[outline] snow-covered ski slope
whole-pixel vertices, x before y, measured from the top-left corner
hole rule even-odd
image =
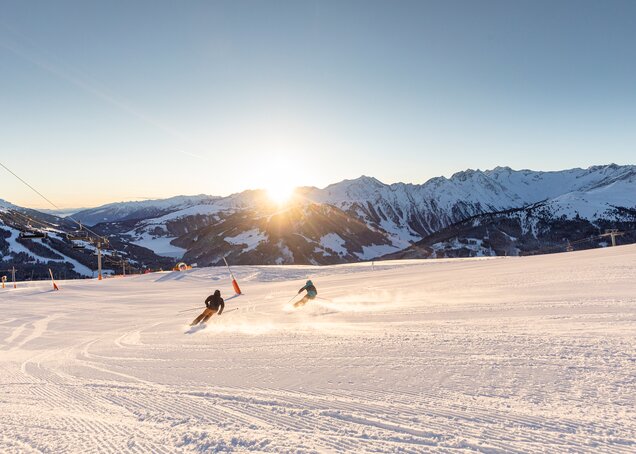
[[[146,453],[251,451],[278,452],[636,452],[636,245],[612,248],[534,257],[383,262],[325,267],[237,267],[234,271],[245,295],[227,301],[226,309],[240,308],[210,321],[206,329],[187,335],[187,323],[200,312],[176,313],[199,305],[217,287],[227,297],[232,288],[225,269],[213,268],[95,281],[60,281],[60,292],[49,291],[50,283],[27,284],[0,292],[0,452],[129,452]],[[294,312],[284,305],[311,276],[321,298]]]

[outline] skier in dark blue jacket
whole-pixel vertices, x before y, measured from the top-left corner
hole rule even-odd
[[[317,296],[317,290],[311,280],[307,280],[305,285],[298,292],[299,295],[302,291],[306,291],[307,293],[302,299],[295,303],[294,302],[294,307],[297,308],[306,304],[310,300],[314,300]]]
[[[221,315],[224,309],[224,301],[221,295],[220,290],[216,289],[214,294],[207,297],[205,301],[206,309],[189,325],[194,326],[200,323],[205,324],[216,312],[219,315]]]

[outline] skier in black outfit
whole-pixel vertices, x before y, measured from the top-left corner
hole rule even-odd
[[[307,280],[305,285],[298,291],[298,295],[299,294],[306,289],[307,293],[302,299],[295,303],[294,302],[294,307],[297,308],[306,304],[310,300],[312,300],[317,297],[317,289],[313,284],[311,280]]]
[[[206,308],[191,324],[192,327],[200,323],[202,324],[207,322],[214,314],[218,312],[218,316],[222,314],[224,307],[224,301],[221,297],[220,291],[217,289],[214,294],[207,297],[205,301]]]

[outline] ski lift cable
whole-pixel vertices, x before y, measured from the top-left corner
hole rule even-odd
[[[603,238],[607,237],[607,234],[599,234],[573,241],[569,242],[569,245],[572,246],[592,241],[599,240]],[[556,245],[554,246],[541,248],[526,252],[526,254],[531,255],[535,255],[538,253],[546,253],[550,251],[555,251],[559,250],[564,247],[560,245]],[[627,230],[622,230],[620,234],[627,234],[631,233],[636,232],[636,229],[629,229]]]
[[[32,190],[46,201],[51,205],[58,210],[62,209],[59,207],[35,188],[23,179],[1,162],[0,161],[0,166],[1,166],[15,177]],[[71,216],[67,216],[67,218],[74,222],[82,228],[96,236],[98,238],[105,238],[85,226],[83,226],[80,222],[76,220]]]
[[[13,210],[8,210],[1,213],[0,217],[6,225],[8,221],[15,228],[22,231],[26,230],[40,233],[50,231],[53,225],[41,222],[28,216]],[[25,227],[20,224],[26,222],[27,226]]]
[[[41,226],[42,230],[48,230],[53,228],[68,237],[73,235],[73,233],[67,231],[59,225],[40,221],[29,216],[16,210],[8,210],[3,213],[9,219],[16,224],[20,224],[20,219],[27,222],[28,226],[31,227],[31,224],[35,224]]]
[[[13,223],[18,224],[22,221],[18,219],[17,218],[19,214],[19,213],[13,210],[7,209],[6,211],[0,212],[0,217],[2,217],[8,220]],[[31,220],[27,218],[28,222],[29,221]]]
[[[51,229],[51,224],[46,223],[33,218],[27,215],[15,210],[8,210],[7,213],[12,220],[16,223],[16,217],[19,217],[27,221],[28,224],[37,224],[41,226],[46,229]]]

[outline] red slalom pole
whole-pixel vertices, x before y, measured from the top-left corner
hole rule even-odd
[[[242,294],[242,293],[238,284],[233,274],[225,257],[223,257],[223,259],[230,274],[232,279],[232,283],[235,293],[238,295]]]
[[[59,289],[56,284],[54,280],[53,274],[50,268],[49,267],[49,271],[53,285],[53,289],[55,290],[59,290]]]

